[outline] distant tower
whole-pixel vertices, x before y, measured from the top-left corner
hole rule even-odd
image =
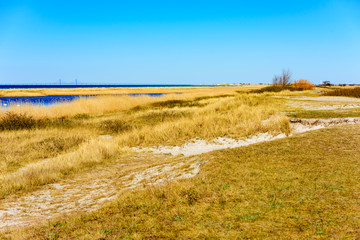
[[[78,81],[79,80],[75,79],[75,84],[78,85]]]
[[[59,85],[61,85],[61,79],[59,79]]]

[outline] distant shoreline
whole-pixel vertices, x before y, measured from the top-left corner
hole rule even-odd
[[[78,85],[39,85],[25,85],[27,84],[22,85],[18,84],[19,85],[11,84],[13,85],[8,84],[10,85],[0,85],[0,89],[39,89],[52,88],[56,89],[63,88],[134,88],[155,87],[205,87],[220,86],[218,85],[198,85],[182,84],[178,85],[174,84],[175,85],[167,84],[157,84],[153,85],[149,84],[137,85],[136,84],[132,85],[125,85],[127,84],[120,85],[108,84],[110,85],[104,84],[100,84]]]
[[[226,85],[60,85],[29,85],[32,86],[26,89],[27,85],[0,85],[0,97],[21,97],[40,96],[63,95],[117,95],[140,94],[154,94],[165,93],[169,94],[188,93],[198,93],[200,88],[203,93],[205,91],[211,93],[223,91],[221,89],[231,88],[235,91],[244,89],[244,86]],[[258,88],[258,86],[248,86],[245,88]]]

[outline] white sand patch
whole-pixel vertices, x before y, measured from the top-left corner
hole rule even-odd
[[[299,133],[329,127],[333,126],[349,124],[355,124],[360,123],[360,118],[330,118],[328,119],[290,119],[293,134],[294,133]]]
[[[237,139],[219,137],[209,142],[205,140],[197,139],[193,139],[181,146],[164,146],[145,148],[141,149],[137,148],[133,148],[133,150],[138,151],[151,151],[154,153],[161,154],[182,155],[186,157],[189,156],[197,155],[217,150],[247,146],[253,144],[283,138],[287,137],[285,134],[281,134],[274,136],[268,133],[260,133],[249,138],[244,138],[236,140]]]

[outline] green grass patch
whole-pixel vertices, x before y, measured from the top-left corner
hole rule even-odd
[[[335,118],[354,117],[360,117],[360,111],[349,110],[345,111],[325,110],[300,110],[302,111],[290,112],[286,114],[288,117],[299,118]]]

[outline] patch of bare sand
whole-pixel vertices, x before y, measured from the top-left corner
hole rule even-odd
[[[356,124],[360,123],[360,118],[337,118],[317,119],[299,119],[293,118],[295,119],[290,119],[290,121],[291,125],[295,132],[299,133],[308,131],[315,130],[328,127],[335,126],[350,124]]]
[[[193,177],[199,172],[201,161],[197,158],[186,159],[182,158],[170,158],[158,155],[138,154],[128,159],[128,163],[123,163],[115,164],[109,167],[95,169],[87,173],[79,175],[74,178],[61,181],[57,183],[45,186],[38,190],[19,197],[12,197],[0,201],[0,231],[6,231],[13,227],[21,227],[43,222],[49,219],[58,217],[76,212],[85,212],[92,211],[100,207],[105,202],[115,199],[122,190],[152,184],[158,184],[173,180]]]
[[[259,133],[259,134],[252,136],[248,138],[236,139],[221,137],[215,139],[211,141],[207,141],[200,139],[194,139],[188,142],[181,146],[163,146],[138,149],[140,148],[133,148],[133,150],[138,151],[150,151],[157,154],[169,154],[174,155],[192,156],[201,154],[217,150],[247,146],[253,144],[283,138],[287,137],[285,134],[281,134],[274,136],[268,133]]]

